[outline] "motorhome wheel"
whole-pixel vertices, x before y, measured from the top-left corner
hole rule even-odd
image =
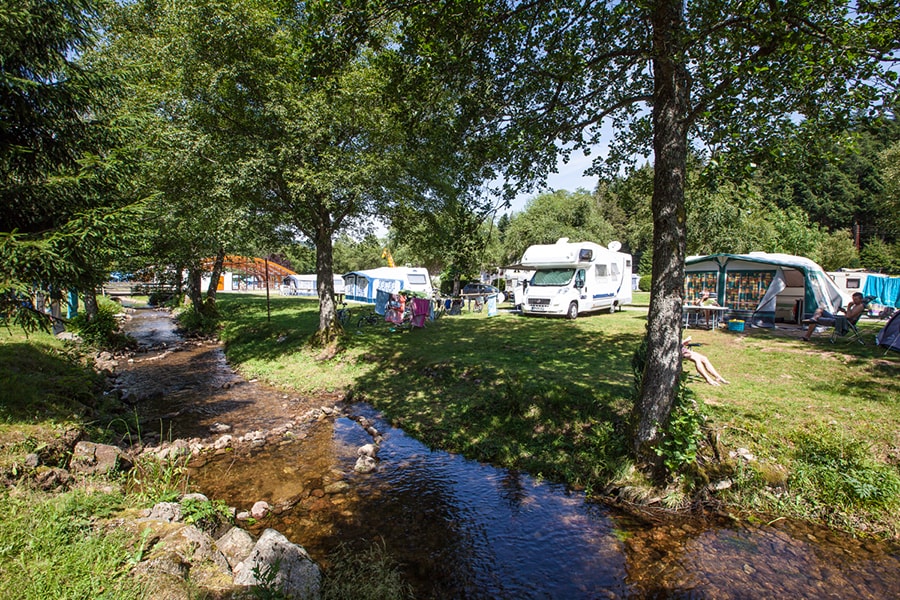
[[[578,315],[578,307],[577,302],[572,301],[570,304],[566,316],[569,319],[575,319]]]

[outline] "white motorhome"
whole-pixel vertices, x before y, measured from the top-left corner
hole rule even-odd
[[[632,273],[632,256],[618,251],[622,244],[612,241],[608,248],[592,242],[569,243],[567,238],[560,238],[555,244],[529,246],[522,258],[521,265],[535,271],[526,287],[522,309],[524,314],[563,315],[573,320],[580,314],[605,309],[613,312],[632,301],[631,279]]]

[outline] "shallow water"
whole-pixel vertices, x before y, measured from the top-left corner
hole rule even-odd
[[[193,462],[191,473],[194,488],[246,511],[258,500],[267,500],[278,512],[255,525],[255,532],[272,526],[306,548],[314,558],[327,564],[327,554],[341,542],[359,547],[379,542],[400,563],[418,598],[900,598],[900,551],[895,548],[784,520],[756,527],[730,521],[698,520],[649,524],[588,501],[579,493],[428,448],[383,421],[370,405],[358,404],[345,408],[346,414],[367,416],[385,437],[380,446],[378,470],[366,475],[353,472],[358,447],[373,440],[357,421],[344,417],[325,419],[297,431],[296,439],[247,451],[229,453]],[[201,345],[134,364],[122,375],[136,385],[158,384],[177,391],[151,395],[144,408],[178,436],[198,435],[216,423],[227,423],[238,433],[277,425],[310,405],[310,399],[297,398],[254,384],[242,383],[227,367],[218,345]]]

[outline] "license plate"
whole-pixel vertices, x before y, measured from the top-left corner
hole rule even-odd
[[[531,305],[529,310],[536,311],[545,311],[549,308],[545,306],[535,305]]]

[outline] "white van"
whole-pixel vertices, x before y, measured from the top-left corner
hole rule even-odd
[[[572,320],[580,314],[604,309],[614,312],[623,305],[631,303],[632,256],[618,251],[622,245],[618,242],[611,242],[608,248],[592,242],[569,243],[567,238],[562,238],[555,244],[529,246],[522,258],[521,266],[535,270],[525,289],[522,309],[524,314],[563,315]]]

